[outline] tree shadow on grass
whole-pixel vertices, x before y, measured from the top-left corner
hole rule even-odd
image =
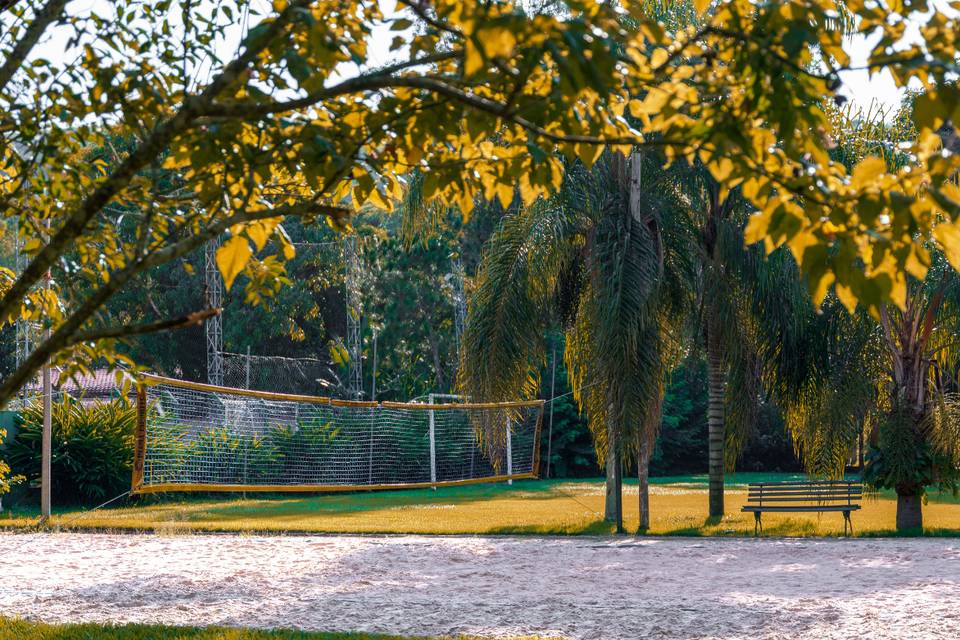
[[[497,483],[430,489],[408,489],[392,491],[294,494],[202,495],[176,494],[138,506],[102,510],[77,519],[75,513],[64,512],[50,524],[60,527],[67,520],[77,520],[68,526],[72,529],[144,531],[182,533],[206,531],[277,533],[379,533],[440,534],[532,533],[555,534],[606,533],[602,525],[592,525],[594,510],[576,498],[595,498],[593,483],[600,492],[600,481],[588,482],[589,486],[565,487],[570,481],[519,480],[512,485]],[[576,514],[560,502],[568,499],[581,503]],[[538,516],[525,518],[526,504],[538,504],[533,510]]]
[[[500,535],[610,535],[615,533],[615,528],[613,524],[602,519],[602,518],[566,524],[546,525],[522,525],[498,527],[488,529],[484,534]]]

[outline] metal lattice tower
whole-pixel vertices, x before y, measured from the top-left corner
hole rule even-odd
[[[207,383],[215,385],[223,385],[224,378],[223,353],[222,313],[213,316],[205,322],[207,362]],[[216,253],[220,243],[219,238],[207,243],[205,250],[205,287],[206,307],[212,309],[222,309],[222,278],[216,262]]]
[[[467,306],[465,290],[465,275],[463,265],[459,256],[454,258],[453,263],[453,279],[452,277],[455,329],[455,338],[456,356],[459,362],[461,344],[465,326],[467,311]]]
[[[345,237],[343,241],[344,266],[345,274],[345,293],[347,328],[347,349],[349,356],[348,392],[353,399],[361,399],[363,392],[361,326],[360,291],[359,293],[361,271],[360,258],[358,252],[357,236],[352,234]]]

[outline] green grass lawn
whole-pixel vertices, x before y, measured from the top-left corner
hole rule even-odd
[[[202,628],[190,627],[172,627],[155,625],[48,624],[0,618],[0,640],[212,640],[388,640],[401,637],[373,634],[351,633],[313,633],[290,630],[263,631],[247,629],[232,629],[217,627]]]
[[[601,479],[519,481],[510,487],[504,483],[400,491],[328,494],[166,495],[139,498],[128,505],[86,513],[74,508],[57,511],[48,526],[72,529],[129,530],[176,534],[205,531],[242,532],[468,534],[599,534],[611,532],[611,527],[602,520],[604,487]],[[739,511],[745,503],[747,482],[786,480],[801,476],[743,473],[727,477],[726,516],[719,520],[707,518],[707,476],[656,478],[651,481],[651,526],[648,533],[656,535],[753,535],[753,516]],[[842,517],[839,513],[811,514],[764,514],[764,528],[767,535],[804,536],[830,536],[843,534]],[[894,535],[896,499],[889,491],[865,496],[861,510],[852,514],[856,535]],[[923,510],[927,535],[960,535],[960,501],[951,494],[931,494]],[[36,510],[14,510],[0,516],[0,528],[31,528],[40,523]],[[629,532],[637,528],[638,516],[636,480],[627,481],[624,498],[625,524]]]

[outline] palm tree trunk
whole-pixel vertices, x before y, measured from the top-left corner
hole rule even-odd
[[[641,434],[640,439],[637,469],[638,473],[639,501],[639,522],[638,533],[646,531],[649,527],[649,486],[648,482],[649,474],[649,460],[650,456],[648,440]]]
[[[722,368],[722,357],[717,332],[707,329],[708,401],[708,460],[709,482],[709,517],[720,517],[724,516],[724,447],[725,437],[724,414],[724,376]]]
[[[897,486],[897,493],[896,527],[898,531],[922,531],[923,524],[922,513],[922,498],[916,490],[910,490],[909,488]]]
[[[606,479],[605,521],[615,523],[617,532],[622,532],[622,508],[620,466],[618,446],[615,427],[611,422],[607,424]]]

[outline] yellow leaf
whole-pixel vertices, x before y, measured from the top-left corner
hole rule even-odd
[[[751,215],[747,223],[744,233],[744,240],[747,245],[753,244],[763,239],[767,236],[773,213],[773,209],[768,209],[761,212],[755,213]]]
[[[711,0],[694,0],[694,7],[698,15],[702,15],[710,5]]]
[[[331,359],[335,365],[342,366],[347,364],[350,360],[349,353],[345,347],[341,344],[335,343],[331,343],[329,348]]]
[[[906,307],[906,295],[907,291],[906,280],[902,272],[897,272],[892,274],[892,283],[890,295],[891,300],[903,311]]]
[[[788,240],[787,243],[798,264],[803,265],[804,254],[808,248],[819,245],[819,240],[812,232],[800,230]],[[819,301],[816,303],[819,305]]]
[[[956,223],[952,222],[948,222],[940,224],[934,228],[933,232],[934,236],[939,243],[952,267],[956,270],[960,270],[960,229]]]
[[[591,168],[604,149],[601,145],[581,143],[575,146],[578,157],[587,168]]]
[[[513,184],[501,182],[497,184],[497,195],[500,202],[504,209],[507,210],[512,203],[515,191]]]
[[[240,236],[233,236],[216,251],[216,261],[219,269],[224,279],[224,285],[228,291],[236,277],[246,266],[252,256],[252,250],[247,239]]]
[[[487,58],[511,55],[516,45],[516,36],[509,29],[502,27],[494,27],[477,30],[476,37],[480,42],[484,52]]]
[[[378,208],[385,211],[390,212],[393,210],[392,202],[389,197],[384,196],[379,189],[375,188],[370,193],[368,201]]]
[[[471,38],[466,41],[465,51],[464,74],[468,76],[473,74],[483,68],[484,64],[483,58],[479,49],[474,43]]]
[[[811,292],[814,303],[819,308],[828,293],[830,285],[834,283],[835,277],[833,273],[829,271],[824,271],[816,282],[812,282]]]
[[[911,243],[905,266],[906,271],[919,280],[923,280],[926,277],[930,260],[929,252],[924,247]]]
[[[856,296],[851,288],[843,284],[837,283],[835,287],[835,291],[839,300],[851,315],[855,311],[858,301]]]
[[[522,202],[526,206],[531,205],[536,199],[538,194],[536,189],[532,184],[528,173],[522,173],[518,182],[519,190]]]
[[[464,222],[468,221],[469,217],[473,210],[475,205],[474,194],[470,189],[463,188],[456,191],[454,195],[462,215]]]
[[[280,218],[273,218],[251,223],[245,229],[247,235],[254,243],[258,251],[263,249],[280,220]]]
[[[886,171],[886,163],[882,158],[874,156],[868,156],[854,167],[851,178],[851,186],[857,189],[862,188],[874,180]]]
[[[710,163],[709,168],[712,175],[719,183],[723,184],[733,171],[734,165],[730,159],[725,157],[721,157]]]
[[[363,112],[356,110],[357,111],[352,111],[342,116],[341,121],[350,127],[356,129],[361,128],[365,120]]]
[[[668,53],[665,49],[661,48],[657,48],[651,56],[651,64],[655,69],[660,67],[666,62],[669,57]]]

